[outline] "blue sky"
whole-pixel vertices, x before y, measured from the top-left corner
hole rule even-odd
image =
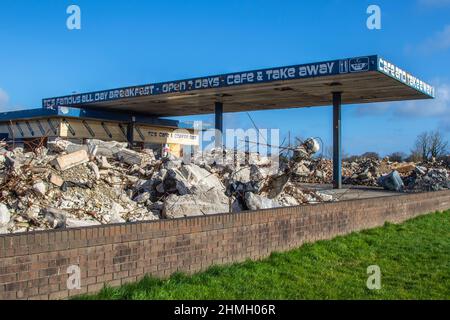
[[[390,103],[355,106],[345,106],[343,110],[343,145],[345,153],[358,154],[367,151],[376,151],[384,155],[396,151],[409,152],[417,135],[423,131],[439,129],[450,139],[450,0],[386,0],[250,1],[246,0],[208,1],[149,1],[127,0],[103,1],[83,0],[63,1],[0,0],[0,111],[40,107],[42,98],[67,94],[74,91],[81,92],[214,74],[371,54],[379,54],[437,87],[437,99],[432,101]],[[252,117],[260,128],[280,128],[282,139],[290,129],[292,136],[320,136],[327,145],[331,144],[332,109],[328,107],[252,112]],[[83,29],[70,31],[66,27],[66,8],[73,3],[81,7]],[[370,30],[366,28],[367,8],[371,4],[379,5],[382,13],[382,30]],[[249,128],[253,126],[246,114],[226,114],[225,128]],[[199,119],[213,123],[213,116],[182,118],[188,120]]]

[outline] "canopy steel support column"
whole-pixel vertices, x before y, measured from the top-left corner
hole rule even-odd
[[[342,92],[333,92],[333,187],[336,189],[342,189],[342,160],[341,137],[341,114]]]
[[[222,148],[223,146],[223,103],[221,102],[216,102],[215,105],[215,127],[216,131],[215,136],[215,147],[218,148]]]

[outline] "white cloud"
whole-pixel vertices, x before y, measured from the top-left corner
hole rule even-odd
[[[414,100],[401,102],[383,103],[368,105],[364,105],[358,106],[354,113],[358,116],[387,116],[401,118],[409,117],[414,118],[434,118],[440,120],[440,126],[447,131],[450,131],[450,84],[436,79],[433,83],[434,83],[436,90],[436,98],[427,100]]]
[[[436,117],[447,116],[450,112],[450,84],[447,83],[437,82],[436,86],[436,98],[432,100],[417,100],[409,101],[405,102],[400,106],[395,109],[395,114],[401,116],[426,117]]]
[[[9,100],[9,97],[6,91],[1,88],[0,89],[0,108],[5,108]]]
[[[450,48],[450,25],[446,25],[444,29],[436,33],[431,37],[423,42],[419,47],[420,51],[424,53],[429,53],[437,51],[446,50]]]

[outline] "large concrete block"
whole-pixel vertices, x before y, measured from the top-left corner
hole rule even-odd
[[[88,162],[89,158],[88,154],[86,150],[80,150],[69,154],[58,157],[54,160],[52,164],[57,170],[64,171],[71,168]]]

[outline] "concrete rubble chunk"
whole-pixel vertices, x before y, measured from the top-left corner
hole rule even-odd
[[[106,156],[99,156],[101,157],[97,157],[100,169],[104,169],[106,170],[111,169],[113,168],[111,164],[108,161]]]
[[[152,149],[143,149],[141,152],[144,154],[148,155],[150,160],[153,161],[157,160],[156,159],[155,155]]]
[[[95,146],[96,151],[95,156],[99,157],[103,156],[109,158],[113,158],[114,155],[120,151],[127,148],[127,143],[118,142],[114,141],[104,141],[96,139],[88,139],[87,142],[87,146],[93,150]]]
[[[178,159],[165,159],[163,162],[164,168],[167,170],[177,169],[180,168],[182,164],[182,160]]]
[[[115,202],[112,202],[111,207],[107,215],[105,215],[107,223],[123,223],[127,221],[122,217],[122,216],[127,213],[127,210],[122,207],[121,205]]]
[[[41,196],[45,196],[47,191],[47,187],[45,183],[42,181],[37,181],[39,182],[34,183],[32,187],[35,192],[39,195]]]
[[[150,200],[151,196],[150,192],[144,192],[135,197],[133,200],[138,203],[143,204]]]
[[[218,177],[216,175],[212,174],[206,170],[194,164],[189,164],[181,167],[180,172],[189,185],[203,185],[207,189],[216,188],[220,190],[225,190],[225,188]]]
[[[162,213],[164,218],[177,218],[211,214],[224,213],[229,212],[229,202],[227,197],[219,190],[214,189],[207,192],[197,192],[197,193],[180,196],[173,194],[168,196],[165,201]]]
[[[81,165],[88,162],[89,158],[88,154],[86,150],[81,150],[69,154],[60,156],[55,159],[54,158],[53,164],[56,169],[60,171],[64,171],[74,167],[77,166]]]
[[[288,174],[282,174],[277,176],[273,176],[270,182],[269,183],[270,189],[268,197],[271,199],[275,199],[276,198],[283,192],[285,187],[289,181],[290,178]]]
[[[401,163],[403,164],[398,164],[393,166],[392,169],[402,174],[410,173],[416,169],[416,167],[415,163]]]
[[[95,179],[95,180],[99,180],[101,176],[100,173],[100,171],[97,165],[93,162],[89,162],[88,165],[89,169],[90,168],[94,175]]]
[[[116,153],[113,155],[117,158],[116,159],[129,165],[137,165],[141,167],[151,163],[152,159],[152,157],[147,154],[139,153],[133,150],[122,148],[124,149],[121,149]]]
[[[427,168],[422,166],[416,166],[415,168],[415,172],[420,175],[425,175],[427,171]]]
[[[10,210],[8,208],[5,204],[1,203],[0,204],[0,227],[8,224],[11,218]]]
[[[87,145],[76,144],[70,141],[59,138],[54,139],[56,140],[50,141],[48,143],[48,149],[53,152],[60,153],[64,152],[71,153],[78,151],[83,150],[87,151],[88,149]]]
[[[63,210],[62,210],[55,208],[50,207],[42,209],[41,214],[49,224],[51,228],[56,229],[65,228],[66,226],[66,217],[67,213]]]
[[[58,175],[54,173],[51,173],[49,177],[49,182],[54,185],[58,187],[60,187],[64,184],[64,180]]]
[[[249,167],[239,167],[241,168],[237,168],[232,174],[232,179],[238,182],[245,183],[247,183],[251,181],[251,168]]]
[[[94,226],[101,225],[101,223],[97,221],[89,220],[82,220],[70,218],[67,218],[66,221],[66,227],[69,228],[80,228]]]
[[[379,182],[380,186],[387,190],[401,192],[404,188],[404,184],[398,172],[396,171],[392,171],[391,173],[385,176],[380,177]]]
[[[257,210],[274,208],[281,207],[281,206],[277,201],[249,192],[248,191],[245,195],[245,200],[246,204],[250,211],[251,210]]]
[[[431,168],[427,173],[423,175],[419,175],[411,178],[408,182],[407,188],[414,191],[425,191],[429,192],[434,191],[439,191],[443,190],[450,189],[450,180],[449,175],[446,169]]]

